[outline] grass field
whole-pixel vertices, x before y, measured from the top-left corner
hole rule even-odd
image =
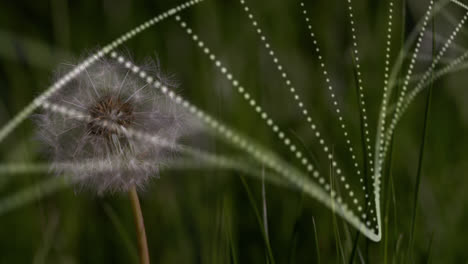
[[[241,1],[197,1],[102,0],[98,1],[26,0],[0,3],[0,263],[140,263],[142,238],[135,228],[135,202],[127,195],[136,185],[145,225],[149,256],[152,263],[468,263],[466,244],[468,212],[468,153],[468,97],[466,69],[468,38],[465,21],[468,17],[468,7],[460,0],[389,0]],[[86,136],[79,137],[75,129],[82,129]],[[80,68],[87,58],[94,59]]]

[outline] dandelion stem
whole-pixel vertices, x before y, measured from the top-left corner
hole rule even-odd
[[[143,264],[149,264],[150,262],[148,249],[144,221],[138,196],[135,185],[130,189],[129,194],[130,198],[134,216],[137,233],[138,247],[139,247],[140,263]]]

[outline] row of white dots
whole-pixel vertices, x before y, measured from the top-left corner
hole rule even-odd
[[[423,20],[423,24],[417,40],[415,49],[412,56],[400,95],[397,100],[397,104],[394,116],[387,130],[386,131],[385,126],[387,115],[387,107],[390,95],[387,81],[385,84],[384,96],[382,105],[379,128],[380,132],[380,139],[378,143],[380,147],[379,149],[378,156],[379,160],[377,165],[378,171],[375,173],[380,177],[381,173],[388,149],[390,145],[392,136],[400,115],[402,101],[403,101],[407,88],[419,51],[420,47],[430,15],[431,15],[433,4],[433,0],[431,0],[428,7]],[[376,191],[374,192],[378,195],[380,180],[374,182]]]
[[[125,34],[118,38],[110,44],[105,46],[104,48],[89,57],[51,86],[18,114],[4,126],[0,130],[0,143],[8,135],[31,114],[46,100],[54,93],[60,89],[70,81],[96,61],[104,56],[123,43],[127,41],[139,33],[151,26],[165,19],[166,18],[192,6],[203,1],[204,0],[191,0],[180,5],[148,21]]]
[[[135,138],[141,140],[164,147],[169,147],[203,160],[208,161],[223,167],[230,166],[234,169],[243,169],[230,159],[222,158],[185,146],[175,144],[167,141],[160,137],[130,128],[125,128],[112,122],[102,120],[97,122],[97,125],[115,130],[127,137]],[[64,106],[45,101],[39,106],[45,109],[62,115],[66,117],[81,121],[88,122],[92,120],[95,121],[90,115]],[[253,156],[260,159],[263,162],[279,172],[289,176],[289,179],[299,187],[304,187],[308,193],[314,193],[309,185],[303,185],[304,181],[298,177],[294,177],[295,171],[281,166],[279,161],[271,160],[267,155],[263,156],[253,151]],[[358,227],[368,236],[372,238],[376,236],[372,230],[366,228],[352,212],[348,208],[346,204],[342,204],[340,207],[335,208],[331,206],[334,211],[339,213],[346,219]],[[166,86],[157,83],[153,77],[148,77],[144,71],[140,71],[140,68],[128,62],[122,57],[118,57],[116,53],[112,53],[111,56],[123,64],[134,73],[141,77],[145,81],[149,81],[162,89]],[[107,169],[106,164],[99,163],[98,161],[78,165],[84,169]],[[317,194],[316,196],[320,201],[325,202],[325,197]],[[225,130],[220,126],[218,126],[222,133],[229,133],[229,130]],[[166,94],[170,93],[169,89],[166,87]],[[236,136],[232,136],[234,141]],[[151,163],[150,166],[155,163]],[[66,166],[68,164],[62,164]],[[72,165],[76,168],[77,166]]]
[[[197,117],[234,145],[234,146],[239,147],[259,160],[271,168],[283,175],[288,175],[289,171],[284,166],[280,166],[274,157],[264,151],[260,150],[260,148],[251,142],[247,141],[246,139],[211,116],[199,109],[188,101],[178,95],[171,89],[156,79],[149,75],[131,62],[127,60],[122,56],[118,56],[117,52],[112,52],[111,57],[115,59],[127,68],[131,70],[132,73],[138,76],[143,80],[155,88],[159,90],[172,101],[186,109],[192,114]]]
[[[379,119],[380,121],[378,131],[380,131],[380,141],[381,139],[380,145],[383,146],[384,142],[385,134],[386,116],[386,112],[387,112],[386,108],[388,97],[388,91],[390,68],[390,59],[392,39],[392,31],[393,9],[393,1],[389,1],[389,9],[387,30],[386,45],[385,53],[384,74],[384,87],[383,96],[382,100],[383,100],[381,112],[384,113]],[[380,181],[380,177],[382,174],[383,160],[378,160],[377,165],[376,163],[377,168],[376,172],[377,180],[374,184]],[[379,202],[380,192],[377,192],[378,188],[374,188],[374,194],[376,198],[376,202]],[[379,152],[377,157],[381,159],[381,153]]]
[[[355,61],[356,72],[357,74],[358,95],[362,120],[364,127],[364,143],[365,149],[362,150],[366,153],[368,157],[367,159],[369,164],[371,175],[373,171],[373,159],[369,129],[365,98],[362,78],[361,76],[362,74],[360,68],[361,68],[360,63],[357,40],[357,31],[354,25],[355,24],[352,4],[351,0],[347,0],[349,19],[350,23],[353,49],[353,57]],[[374,176],[371,177],[374,178]]]
[[[362,176],[359,180],[362,188],[365,193],[365,198],[369,198],[368,192],[364,183],[364,179],[359,168],[351,141],[349,134],[346,129],[343,116],[340,113],[341,111],[335,94],[333,90],[333,87],[329,78],[328,75],[323,57],[320,52],[320,48],[314,33],[313,33],[311,24],[310,23],[310,19],[307,15],[307,11],[305,9],[305,3],[301,2],[302,11],[311,37],[313,42],[315,51],[318,57],[320,66],[327,85],[328,87],[328,91],[336,111],[345,140],[352,159],[352,161],[356,171],[356,174]],[[364,213],[361,218],[365,219],[367,217]]]
[[[307,110],[305,109],[304,105],[291,82],[288,78],[283,66],[279,63],[279,59],[276,57],[275,53],[271,47],[270,43],[268,43],[266,37],[262,32],[262,31],[249,8],[246,4],[244,0],[240,0],[241,4],[244,6],[244,10],[247,14],[253,25],[256,29],[256,31],[273,60],[278,70],[283,78],[289,90],[293,95],[295,100],[298,101],[298,105],[304,115],[309,123],[317,138],[320,144],[324,146],[323,149],[325,153],[328,153],[328,159],[332,162],[333,166],[337,168],[336,172],[339,176],[341,173],[341,169],[338,169],[338,166],[331,153],[329,154],[330,148],[326,146],[324,139],[320,137],[321,133],[317,131],[317,125],[313,123],[312,119],[309,115]],[[370,167],[371,173],[373,170],[372,164],[373,164],[371,147],[370,144],[369,132],[365,128],[366,139],[368,151]],[[369,206],[371,205],[370,198],[368,194],[365,186],[362,186],[365,193],[366,191],[365,198]],[[346,177],[342,174],[340,178],[344,185],[346,190],[349,188],[349,184],[346,184]],[[364,125],[367,129],[367,116],[365,114],[365,107],[363,107],[364,115]],[[340,109],[336,107],[336,111],[339,116],[340,113]],[[357,205],[358,212],[362,210],[361,206]],[[364,182],[363,178],[359,179],[362,185]],[[354,196],[352,192],[349,192],[350,197]],[[345,128],[345,124],[341,124],[341,128]],[[365,96],[361,92],[361,97]],[[355,168],[357,164],[358,163],[354,163]],[[325,64],[321,64],[323,68]],[[325,79],[329,81],[329,77]],[[362,216],[365,218],[365,214]],[[363,81],[361,79],[360,83]],[[356,199],[354,197],[354,202]],[[357,73],[360,75],[360,72]],[[362,85],[361,88],[362,91]]]
[[[236,146],[240,147],[257,159],[289,180],[290,180],[299,187],[303,188],[310,185],[304,185],[308,179],[297,177],[295,171],[290,168],[286,165],[282,165],[282,162],[276,159],[266,152],[262,151],[251,142],[249,142],[235,132],[228,128],[181,97],[175,94],[171,89],[149,75],[138,67],[115,52],[111,52],[111,57],[115,59],[127,68],[131,70],[132,73],[138,76],[151,85],[158,89],[176,103],[182,106],[188,110],[209,126],[217,131],[221,135]],[[343,216],[352,222],[359,222],[359,218],[356,217],[341,197],[337,197],[335,191],[331,190],[328,184],[326,184],[324,179],[320,177],[319,181],[323,186],[325,183],[325,190],[330,191],[331,198],[338,203]],[[369,236],[373,237],[375,234],[364,226],[360,228]],[[261,115],[264,116],[267,114],[261,111],[260,110]],[[315,172],[314,170],[314,178],[319,176]],[[369,220],[365,225],[370,226]],[[226,69],[225,72],[227,76],[229,74]],[[221,62],[218,67],[222,67]],[[355,199],[354,201],[355,205],[357,203]]]
[[[176,16],[176,19],[189,36],[191,36],[191,39],[196,42],[198,47],[202,49],[204,54],[208,57],[221,72],[231,83],[238,90],[236,90],[248,103],[255,111],[277,135],[288,148],[301,162],[307,169],[315,178],[319,178],[319,172],[315,170],[313,165],[309,162],[307,158],[303,155],[286,135],[274,122],[258,103],[252,97],[239,82],[238,80],[234,79],[233,75],[229,72],[210,50],[203,41],[199,40],[199,37],[195,34],[194,34],[192,29],[188,27],[186,22],[182,21],[180,17]]]
[[[392,120],[389,133],[386,135],[391,138],[392,133],[400,119],[403,114],[409,106],[416,96],[423,88],[425,83],[431,75],[435,68],[446,52],[447,50],[453,42],[455,38],[468,18],[468,11],[465,14],[443,46],[434,59],[429,68],[424,74],[415,88],[409,95],[403,106],[397,104],[396,112],[395,116]]]
[[[113,122],[102,120],[96,120],[88,114],[60,105],[46,101],[41,104],[41,107],[52,112],[60,114],[66,117],[85,122],[93,122],[102,127],[110,129],[128,137],[133,138],[154,144],[161,147],[168,148],[172,150],[192,156],[197,159],[206,161],[214,165],[223,167],[227,166],[231,168],[244,170],[249,172],[253,171],[241,166],[233,160],[228,158],[222,157],[183,145],[177,144],[160,137],[156,135],[152,135],[143,131],[132,128],[126,128]],[[105,169],[100,162],[93,161],[90,163],[86,163],[82,166],[88,170],[101,169]],[[154,161],[152,162],[147,162],[140,164],[143,166],[155,166]],[[91,164],[100,164],[98,168]]]
[[[197,45],[203,52],[232,84],[236,88],[238,93],[242,96],[255,111],[266,123],[278,137],[282,142],[294,155],[307,170],[308,172],[312,174],[326,191],[330,191],[332,197],[335,198],[336,194],[335,190],[331,190],[330,184],[328,184],[324,177],[320,177],[320,174],[303,154],[297,148],[285,134],[274,122],[264,110],[258,104],[239,82],[233,78],[233,74],[229,72],[210,50],[202,40],[195,34],[194,34],[192,29],[188,27],[186,22],[182,21],[180,17],[176,16],[176,20],[179,21],[180,25]],[[358,205],[358,201],[351,192],[351,196],[355,205],[358,206],[358,211],[363,209]],[[346,205],[341,197],[338,197],[337,200],[342,206]],[[344,188],[349,189],[349,184],[346,184]],[[332,162],[333,166],[337,166],[336,162]],[[338,168],[337,172],[342,172]]]
[[[351,0],[348,0],[347,3],[348,7],[348,11],[350,24],[353,49],[353,58],[355,62],[357,83],[358,87],[358,98],[360,106],[359,108],[361,113],[362,118],[361,122],[363,123],[364,129],[364,138],[361,140],[364,140],[364,149],[362,150],[367,157],[362,161],[366,163],[366,158],[369,165],[369,169],[371,174],[371,178],[374,179],[374,194],[379,191],[376,187],[376,182],[379,180],[374,176],[373,159],[371,143],[369,129],[365,98],[361,70],[358,48],[357,39],[357,31],[355,27],[355,23],[354,19],[353,8]],[[370,206],[371,205],[370,198],[366,193],[367,204]],[[375,223],[376,219],[374,216],[373,220]],[[378,212],[374,212],[377,214]]]

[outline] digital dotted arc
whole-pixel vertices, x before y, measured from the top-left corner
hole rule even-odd
[[[468,60],[468,51],[467,51],[460,56],[453,60],[452,61],[451,63],[440,70],[436,72],[432,78],[433,82],[439,79],[445,75],[450,73],[466,69],[468,67],[468,63],[462,64],[467,58]],[[423,89],[424,88],[431,84],[432,82],[428,80],[426,80],[422,87],[417,90],[413,90],[410,94],[413,96],[409,96],[405,99],[404,108],[402,112],[404,113],[407,107],[411,104],[412,100],[413,99],[409,100],[411,98],[415,98]],[[419,80],[422,78],[423,74],[416,79]]]
[[[387,29],[385,50],[384,71],[384,81],[383,88],[382,107],[381,112],[385,114],[380,115],[378,119],[376,143],[380,140],[380,145],[384,144],[385,131],[386,113],[386,109],[389,97],[389,91],[388,91],[390,75],[390,60],[392,41],[393,11],[394,5],[392,0],[389,3],[388,16],[388,20]],[[381,226],[380,203],[380,194],[381,178],[384,159],[383,158],[383,154],[379,151],[380,149],[379,144],[376,144],[375,153],[376,162],[375,163],[376,168],[374,170],[375,175],[374,186],[374,193],[375,203],[377,215],[378,226]]]
[[[151,19],[121,36],[97,52],[90,56],[71,71],[48,88],[40,96],[36,98],[18,114],[0,129],[0,143],[19,125],[25,120],[48,98],[54,93],[59,90],[71,80],[98,60],[119,46],[143,31],[161,21],[203,1],[204,0],[192,0],[184,3],[161,14]]]
[[[429,4],[428,9],[424,17],[423,24],[416,43],[415,49],[412,55],[408,69],[407,73],[405,76],[404,82],[397,100],[396,107],[393,119],[389,125],[388,130],[385,137],[385,144],[380,147],[382,147],[381,152],[386,152],[388,148],[389,144],[391,140],[390,131],[393,131],[396,124],[394,121],[399,114],[401,110],[401,106],[405,97],[408,87],[410,79],[412,75],[417,58],[418,57],[422,41],[425,34],[427,25],[432,9],[433,5],[433,1],[431,0]],[[382,111],[381,115],[386,115],[385,103],[383,109],[385,112]]]
[[[272,154],[265,151],[257,145],[252,142],[250,142],[239,134],[225,125],[186,100],[179,95],[178,95],[170,88],[148,74],[139,67],[127,60],[122,56],[118,56],[116,52],[112,52],[110,56],[129,69],[133,73],[168,97],[173,102],[183,107],[206,124],[216,132],[235,146],[244,150],[248,153],[257,158],[263,163],[282,174],[287,174],[286,169],[279,166],[278,160],[273,158]]]
[[[319,178],[319,172],[315,168],[309,161],[297,148],[297,146],[292,143],[292,141],[275,123],[257,102],[234,77],[223,65],[210,50],[203,41],[199,40],[199,37],[195,34],[194,34],[192,29],[188,27],[186,22],[182,21],[180,17],[176,16],[176,21],[178,21],[180,25],[186,32],[190,36],[192,40],[196,42],[198,47],[202,49],[204,53],[230,82],[237,90],[236,90],[242,97],[255,111],[261,118],[267,124],[283,143],[306,168],[315,178]],[[325,182],[322,179],[321,182]]]
[[[166,95],[169,99],[185,108],[216,131],[219,135],[230,142],[235,146],[245,151],[253,157],[282,176],[293,184],[299,189],[304,191],[324,204],[334,212],[340,215],[369,238],[374,241],[378,241],[382,238],[372,229],[369,229],[365,224],[361,222],[348,206],[340,197],[336,198],[336,192],[330,191],[330,193],[324,191],[307,177],[297,170],[252,142],[244,138],[195,106],[180,96],[175,94],[170,88],[162,84],[149,75],[140,68],[113,51],[110,56],[129,69],[136,75]],[[224,69],[219,62],[220,71],[225,72],[226,76],[231,76],[232,82],[236,82],[230,74]],[[199,37],[195,37],[194,40],[197,41]],[[201,49],[205,45],[199,45]],[[340,205],[336,207],[335,203]],[[210,54],[208,49],[207,54]]]
[[[353,201],[358,211],[361,212],[363,209],[358,200],[354,195],[354,192],[349,190],[350,186],[346,181],[346,178],[342,171],[339,167],[337,162],[334,158],[330,148],[327,145],[325,141],[322,137],[317,125],[314,122],[305,106],[295,88],[284,69],[270,44],[267,40],[266,36],[262,32],[262,31],[249,8],[246,4],[244,0],[240,0],[240,3],[243,5],[244,9],[252,23],[252,25],[256,30],[256,31],[272,59],[285,83],[285,84],[295,100],[297,101],[297,105],[309,124],[317,139],[331,163],[342,184],[343,184],[348,193],[350,197]],[[341,113],[339,108],[336,108],[337,115]],[[363,218],[367,218],[365,214],[362,214]],[[366,199],[369,198],[367,194]]]
[[[391,137],[394,130],[396,126],[403,114],[407,109],[416,96],[423,88],[425,83],[429,78],[434,71],[439,62],[446,52],[447,50],[453,42],[462,27],[465,23],[468,18],[468,11],[467,11],[450,36],[436,56],[431,64],[429,68],[424,74],[416,86],[408,96],[405,104],[401,103],[396,105],[395,115],[391,122],[387,135],[387,139]],[[402,98],[401,102],[405,101]]]
[[[409,95],[405,103],[402,108],[401,112],[405,112],[405,111],[412,101],[416,96],[423,88],[425,83],[429,78],[434,71],[437,65],[445,54],[448,48],[451,46],[457,35],[465,23],[468,17],[468,10],[461,20],[457,25],[455,29],[445,43],[431,64],[429,68],[423,75],[419,82]],[[448,70],[457,64],[467,56],[466,53],[449,65]]]
[[[310,19],[305,8],[305,5],[302,1],[300,4],[309,33],[313,43],[313,49],[317,55],[319,62],[320,67],[327,86],[327,92],[331,100],[339,121],[340,127],[342,129],[347,148],[350,154],[355,171],[356,174],[360,176],[359,182],[360,182],[362,188],[365,193],[365,198],[368,206],[371,206],[370,200],[363,176],[361,173],[356,157],[351,139],[346,127],[345,121],[341,113],[341,110],[332,84],[327,72],[325,61],[321,53],[321,50],[317,40],[315,34],[312,30],[312,27],[310,23]],[[361,218],[366,219],[367,215],[363,213]],[[371,215],[374,211],[371,209]]]
[[[452,0],[450,1],[465,9],[466,10],[468,10],[468,6],[465,4],[457,0]]]
[[[377,128],[376,149],[376,164],[377,176],[381,178],[383,165],[385,161],[388,148],[391,142],[391,135],[394,128],[381,126],[387,124],[387,119],[393,110],[388,108],[388,105],[391,98],[392,90],[395,86],[397,75],[402,68],[404,57],[406,57],[403,52],[405,48],[400,53],[397,61],[394,66],[391,77],[389,79],[389,83],[386,88],[384,94],[385,100],[382,100],[382,106],[379,115],[379,120]],[[432,13],[433,1],[431,0],[423,18],[419,24],[421,24],[419,32],[415,31],[417,35],[415,50],[412,55],[413,59],[409,64],[408,68],[408,72],[411,73],[416,61],[421,43],[423,35],[424,35],[428,20]],[[409,40],[404,44],[410,50],[409,44],[413,41]],[[403,78],[402,85],[407,78],[411,79],[408,75]],[[397,95],[397,101],[401,100]],[[409,74],[410,77],[413,75]]]
[[[374,178],[373,172],[374,168],[373,163],[373,157],[370,136],[366,105],[362,76],[360,62],[357,39],[357,31],[355,27],[355,23],[354,19],[353,8],[351,0],[347,0],[348,12],[351,32],[352,42],[353,48],[352,46],[353,57],[355,62],[356,74],[358,89],[358,95],[360,107],[359,108],[362,116],[362,120],[364,127],[364,142],[365,148],[364,153],[366,153],[368,157],[367,159],[370,166],[369,167],[372,176],[370,177]]]
[[[111,121],[103,120],[97,120],[87,113],[78,111],[69,107],[45,101],[39,106],[44,109],[78,121],[88,122],[92,122],[96,125],[116,131],[121,134],[129,138],[133,138],[147,142],[161,147],[170,149],[180,153],[192,156],[200,161],[203,161],[213,165],[238,169],[238,170],[247,172],[253,175],[257,174],[258,177],[260,177],[258,173],[244,165],[229,158],[217,154],[213,154],[185,145],[175,143],[167,140],[157,135],[153,135],[143,131],[133,128],[124,127]],[[82,165],[83,169],[102,169],[115,167],[115,164],[106,167],[106,164],[100,161],[96,161],[92,159],[90,162],[86,162]],[[148,163],[144,166],[155,166],[154,162]],[[93,164],[97,164],[99,168],[93,166]],[[107,159],[106,162],[110,162]]]
[[[194,34],[192,29],[188,27],[186,22],[182,21],[180,17],[176,16],[175,18],[191,38],[203,52],[214,64],[220,71],[232,84],[236,90],[247,102],[272,130],[278,137],[281,141],[315,179],[317,179],[321,186],[328,192],[330,192],[331,197],[336,199],[342,206],[347,206],[342,197],[337,197],[336,191],[331,189],[330,185],[322,175],[321,177],[319,171],[315,169],[308,159],[303,155],[286,135],[274,122],[271,118],[243,87],[234,77],[220,61],[216,59],[216,55],[213,54],[203,41],[201,41],[198,35]],[[356,208],[357,206],[358,211],[362,211],[362,207],[352,191],[348,192]],[[331,164],[338,169],[336,171],[341,173],[341,169],[337,168],[337,164],[334,160]],[[346,183],[344,187],[348,190],[351,186]],[[332,158],[330,153],[328,158]],[[368,226],[370,226],[369,222]]]

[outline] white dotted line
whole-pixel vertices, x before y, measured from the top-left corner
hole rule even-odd
[[[32,103],[27,106],[18,114],[4,126],[0,129],[0,142],[4,140],[11,132],[41,105],[44,101],[61,88],[96,61],[98,60],[123,43],[127,41],[144,30],[159,22],[188,8],[203,1],[204,0],[191,0],[167,11],[151,19],[144,23],[118,38],[110,44],[105,46],[104,48],[89,57],[47,89],[45,92],[35,99]]]
[[[288,76],[280,62],[274,51],[271,47],[271,45],[267,40],[266,36],[263,34],[261,29],[258,24],[253,15],[250,11],[244,0],[240,0],[240,3],[244,6],[244,10],[247,14],[253,25],[256,30],[256,32],[259,36],[277,68],[285,82],[285,83],[293,97],[297,102],[298,106],[305,117],[316,137],[318,141],[323,147],[323,151],[327,154],[327,158],[332,162],[332,166],[347,190],[351,187],[346,182],[346,177],[342,174],[342,170],[339,168],[338,164],[334,158],[330,148],[327,145],[324,139],[322,138],[317,126],[313,121],[300,97]],[[352,199],[357,208],[359,212],[362,211],[362,207],[358,205],[359,202],[357,198],[354,197],[354,194],[351,190],[349,193],[350,198]],[[320,184],[325,184],[325,179],[324,178],[320,179]],[[340,110],[338,108],[336,113],[340,114]]]
[[[231,83],[237,89],[236,91],[241,95],[243,99],[247,101],[250,107],[252,107],[255,111],[266,123],[278,137],[288,148],[301,162],[306,168],[315,178],[319,178],[319,173],[304,155],[297,149],[296,145],[293,144],[291,139],[287,137],[285,133],[279,128],[269,116],[256,101],[252,97],[245,89],[223,65],[210,50],[203,41],[199,40],[199,37],[195,34],[194,34],[192,29],[188,27],[186,22],[183,22],[179,16],[175,18],[190,37],[194,41],[198,44],[198,47],[202,49],[204,53],[214,64],[221,72]]]
[[[417,40],[415,49],[412,56],[408,69],[408,71],[405,77],[403,84],[402,89],[398,98],[394,115],[390,123],[387,131],[385,131],[385,143],[381,147],[381,152],[383,152],[382,158],[380,162],[382,164],[391,141],[391,137],[396,126],[398,117],[400,114],[403,102],[413,70],[419,53],[422,40],[425,34],[428,21],[432,11],[433,5],[433,1],[431,0],[429,4],[428,9],[425,14],[422,27]],[[382,111],[382,115],[384,114]]]
[[[188,27],[186,22],[182,21],[180,17],[176,15],[175,19],[180,22],[180,26],[188,33],[192,40],[196,42],[198,47],[203,50],[203,52],[232,84],[236,88],[238,93],[242,96],[255,111],[266,123],[278,137],[281,141],[293,154],[314,178],[318,180],[322,188],[329,192],[333,199],[337,194],[331,187],[324,177],[321,177],[319,171],[315,169],[313,165],[309,161],[297,148],[285,134],[274,122],[262,108],[251,96],[245,89],[224,66],[209,49],[204,42],[199,39],[198,35],[194,34],[192,29]],[[362,207],[358,205],[358,200],[353,194],[352,190],[349,194],[359,211],[361,211]],[[336,197],[337,201],[343,206],[347,206],[341,197]],[[334,167],[337,167],[337,163],[334,160],[332,163]],[[349,184],[345,184],[345,188],[348,190],[350,188]],[[341,173],[341,169],[337,168],[337,173]],[[342,181],[345,178],[341,177]]]
[[[385,161],[387,152],[391,141],[391,137],[396,124],[392,121],[386,131],[385,127],[387,115],[387,106],[390,99],[391,89],[388,83],[387,74],[386,76],[384,88],[384,93],[382,103],[382,107],[380,111],[377,133],[378,138],[376,142],[377,146],[376,151],[378,155],[376,167],[377,169],[376,174],[377,176],[374,182],[374,188],[376,199],[376,210],[379,211],[378,220],[378,225],[380,226],[380,181],[382,173],[383,165]],[[428,9],[425,14],[421,31],[420,32],[416,43],[416,47],[409,65],[408,72],[405,78],[404,89],[400,92],[404,94],[397,100],[399,101],[403,97],[411,75],[419,50],[428,20],[432,10],[433,1],[431,0],[429,4]],[[387,37],[391,33],[389,29]],[[390,15],[388,19],[392,19]],[[389,21],[389,28],[391,25]]]
[[[217,133],[225,138],[235,146],[241,148],[266,165],[283,175],[287,175],[290,171],[283,166],[279,165],[279,161],[266,151],[262,150],[259,146],[250,142],[236,132],[226,126],[211,116],[199,109],[188,101],[184,99],[179,95],[175,95],[177,94],[167,86],[150,76],[140,68],[124,58],[123,56],[118,56],[116,52],[112,52],[111,57],[115,59],[127,68],[131,70],[132,73],[138,76],[150,85],[162,92],[165,95],[172,101],[186,109],[191,113],[217,132]]]
[[[464,53],[459,57],[454,60],[448,65],[439,71],[433,76],[433,81],[437,80],[443,76],[450,73],[457,71],[459,71],[466,68],[466,64],[458,65],[460,64],[465,60],[468,58],[468,51]],[[427,86],[431,83],[427,80],[424,85],[425,88]],[[404,104],[410,104],[410,103],[407,97],[407,99]],[[416,79],[419,80],[423,76],[421,74],[421,76]],[[417,93],[421,92],[422,90],[421,88]],[[456,68],[454,67],[459,66]],[[414,93],[415,91],[411,92]]]
[[[451,0],[451,2],[452,2],[467,10],[468,10],[468,6],[457,0]]]
[[[341,197],[337,197],[335,191],[331,190],[329,185],[325,185],[325,189],[330,193],[321,191],[307,177],[303,176],[293,168],[260,148],[253,143],[248,141],[236,133],[196,107],[176,94],[169,88],[153,78],[143,71],[137,66],[126,60],[122,56],[118,56],[116,52],[112,52],[110,56],[126,67],[134,74],[138,76],[151,85],[158,89],[176,103],[187,109],[193,114],[212,128],[235,146],[244,150],[265,165],[276,171],[297,186],[322,202],[352,224],[367,236],[374,241],[380,241],[380,236],[370,229],[353,214]],[[231,76],[232,83],[236,82],[227,70],[219,63],[217,63],[226,76]],[[336,201],[339,207],[335,208],[333,205]],[[320,183],[324,184],[324,180],[319,179]],[[205,53],[211,57],[209,50]],[[195,36],[194,40],[198,42],[198,37]],[[205,50],[204,45],[198,45]],[[247,101],[251,98],[244,96]],[[264,112],[260,111],[263,117]],[[238,88],[242,87],[237,84]],[[248,96],[248,93],[243,94]],[[271,123],[273,127],[276,126]]]
[[[433,71],[434,71],[436,66],[442,58],[447,50],[453,42],[457,35],[460,30],[465,23],[468,17],[468,12],[466,12],[462,19],[457,25],[455,29],[450,36],[432,63],[429,69],[428,69],[420,80],[415,89],[410,93],[408,98],[401,112],[404,112],[411,102],[415,97],[422,89],[424,84],[430,76]],[[456,64],[452,64],[448,66],[451,68],[464,59],[467,55],[465,54],[458,59],[453,62]]]
[[[387,104],[389,97],[388,91],[389,79],[389,73],[390,55],[391,49],[392,29],[393,7],[393,2],[390,2],[389,15],[388,27],[387,32],[386,53],[385,57],[384,84],[384,88],[383,99],[382,110],[381,121],[380,126],[382,127],[381,142],[382,147],[384,143],[384,129],[386,124],[386,120]]]
[[[384,89],[382,101],[382,113],[385,113],[380,116],[377,130],[378,136],[380,132],[380,144],[383,145],[384,141],[385,131],[384,133],[386,118],[386,107],[389,95],[388,94],[388,90],[390,74],[390,58],[392,41],[393,9],[394,5],[392,0],[389,3],[387,32],[386,39],[385,59],[384,66]],[[380,179],[382,174],[383,162],[383,156],[381,152],[377,152],[378,149],[376,147],[376,157],[380,158],[380,160],[377,160],[375,165],[377,166],[375,171],[374,188],[374,194],[376,211],[378,219],[377,225],[380,226],[380,185],[381,183]],[[375,221],[375,217],[373,220]]]
[[[144,132],[135,130],[131,128],[125,128],[112,122],[105,120],[97,120],[98,121],[97,125],[121,133],[129,137],[132,137],[140,139],[144,139],[153,143],[160,146],[174,149],[181,150],[181,148],[176,148],[174,144],[157,136],[150,135]],[[60,105],[46,101],[41,103],[40,107],[76,120],[86,122],[95,122],[97,121],[88,114]]]
[[[192,156],[196,159],[206,161],[221,167],[225,166],[247,172],[255,176],[254,170],[242,165],[242,164],[232,159],[210,153],[184,145],[174,143],[156,135],[152,135],[143,131],[132,128],[126,128],[110,121],[104,120],[96,120],[88,114],[57,104],[45,101],[39,106],[45,109],[82,122],[93,122],[100,126],[122,134],[129,138],[133,138],[154,144],[158,146],[168,148],[175,151]],[[150,163],[146,162],[141,164],[144,166],[156,166],[153,161]],[[90,164],[86,163],[84,167],[90,167]],[[144,75],[143,71],[140,75]]]
[[[394,121],[397,116],[399,115],[403,101],[405,97],[406,91],[407,91],[409,82],[419,53],[422,40],[425,34],[426,28],[432,9],[433,5],[433,1],[431,0],[425,15],[422,27],[417,40],[415,49],[412,55],[407,74],[406,74],[404,82],[399,97],[397,101],[394,117],[389,126],[389,131],[393,131],[396,124]],[[388,132],[382,151],[386,152],[392,136],[388,137],[389,133]],[[386,115],[386,111],[381,113],[382,115]]]
[[[437,65],[443,56],[454,40],[460,30],[465,23],[468,18],[468,13],[467,11],[452,33],[442,48],[436,56],[434,60],[428,70],[424,74],[415,88],[408,96],[406,103],[402,107],[402,103],[397,104],[396,113],[391,123],[390,128],[387,134],[387,140],[391,137],[394,129],[405,111],[415,97],[423,88],[425,83],[431,75]],[[387,150],[388,146],[387,144],[385,151]]]
[[[351,0],[347,0],[348,7],[351,32],[353,47],[353,57],[355,61],[355,65],[356,69],[358,86],[358,94],[360,106],[360,109],[363,121],[364,129],[364,145],[367,150],[363,150],[368,155],[368,161],[372,178],[375,178],[372,174],[373,170],[373,159],[369,130],[369,126],[367,120],[367,114],[365,98],[364,93],[363,83],[361,75],[359,54],[358,53],[358,48],[356,31],[357,31],[354,25],[355,24],[352,5]]]
[[[331,98],[334,107],[337,114],[341,129],[343,130],[343,134],[351,156],[353,164],[355,168],[357,175],[361,175],[360,181],[362,188],[365,193],[366,200],[368,200],[369,196],[367,193],[366,187],[364,183],[364,179],[361,174],[352,143],[345,125],[343,116],[340,114],[341,112],[336,96],[333,90],[333,87],[329,78],[325,63],[322,54],[321,56],[320,48],[314,33],[313,33],[311,24],[309,23],[310,19],[307,15],[307,11],[305,9],[305,4],[301,1],[302,12],[303,14],[314,45],[314,49],[317,54],[320,66],[328,88],[328,92]],[[366,214],[362,214],[362,218],[365,219],[367,218]]]

